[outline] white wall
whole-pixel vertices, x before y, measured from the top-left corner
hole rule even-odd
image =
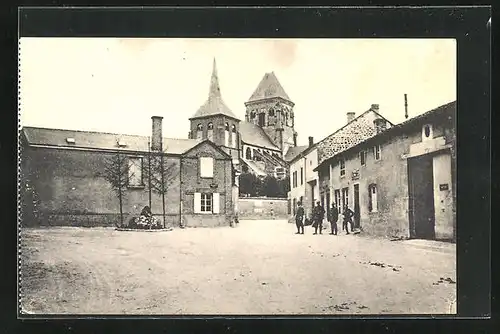
[[[452,190],[451,161],[451,154],[447,151],[433,157],[433,171],[434,193],[435,221],[435,228],[436,238],[453,238],[453,214],[452,209],[453,205]],[[440,190],[440,185],[448,185],[448,190]]]

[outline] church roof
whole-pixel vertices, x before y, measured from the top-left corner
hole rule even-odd
[[[279,150],[279,148],[273,143],[269,137],[264,131],[263,129],[256,125],[250,122],[242,121],[239,127],[241,139],[244,143],[251,145],[267,148],[274,150]]]
[[[23,131],[28,144],[31,145],[40,145],[57,148],[60,147],[74,147],[84,149],[118,150],[140,152],[148,152],[148,136],[129,135],[110,133],[96,132],[76,130],[56,129],[29,127],[24,127]],[[200,140],[190,139],[163,138],[163,145],[165,153],[170,154],[182,154],[200,143]],[[68,138],[72,138],[75,143],[68,143]],[[120,148],[118,141],[126,145]]]
[[[271,73],[266,73],[254,92],[249,99],[248,103],[249,102],[270,98],[279,97],[291,102],[291,100],[279,82],[274,72],[269,72]]]
[[[216,115],[224,115],[232,118],[238,120],[238,119],[222,99],[219,82],[217,73],[216,62],[214,58],[213,65],[213,70],[211,78],[209,93],[208,99],[206,101],[197,111],[190,119],[202,118],[204,117]]]

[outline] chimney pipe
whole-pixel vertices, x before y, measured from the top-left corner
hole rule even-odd
[[[309,141],[309,147],[312,147],[314,143],[313,141],[313,137],[311,136],[308,137]]]
[[[347,112],[347,123],[350,123],[355,117],[355,113],[353,112]]]
[[[293,139],[294,147],[298,146],[297,145],[297,135],[295,132],[293,135]]]
[[[404,96],[404,100],[405,112],[405,118],[408,119],[408,106],[407,99],[407,95],[405,92]]]
[[[162,151],[162,121],[163,117],[159,116],[153,116],[151,117],[152,121],[152,129],[151,146],[151,150],[154,151]]]

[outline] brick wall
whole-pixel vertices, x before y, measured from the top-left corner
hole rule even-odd
[[[238,204],[239,212],[239,220],[250,219],[287,219],[289,215],[288,214],[288,202],[286,199],[270,198],[239,198]]]
[[[213,147],[206,142],[192,150],[182,158],[181,176],[182,188],[182,200],[183,224],[187,227],[216,226],[228,226],[234,212],[232,197],[232,162]],[[215,193],[219,193],[220,199],[220,214],[208,214],[194,213],[194,192]],[[200,177],[199,170],[199,157],[208,156],[214,158],[214,177],[209,179]]]
[[[33,181],[41,202],[40,207],[47,224],[77,224],[80,219],[83,223],[91,220],[98,224],[99,217],[110,217],[115,214],[119,213],[119,202],[109,183],[105,180],[103,171],[109,154],[100,152],[42,148],[25,148],[23,155],[30,156],[25,168],[38,171]],[[179,158],[175,157],[168,157],[166,163],[172,163],[177,165],[165,199],[166,205],[166,213],[170,216],[169,220],[178,224],[179,218],[179,193],[180,189]],[[149,193],[146,186],[141,188],[129,188],[123,201],[123,212],[127,215],[139,215],[143,207],[149,204]],[[153,192],[152,197],[152,210],[154,214],[162,215],[161,197]],[[109,225],[110,223],[107,218],[103,218],[102,225]],[[71,217],[71,221],[65,222],[63,217]]]

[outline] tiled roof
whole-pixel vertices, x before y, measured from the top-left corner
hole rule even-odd
[[[210,86],[208,99],[206,101],[197,111],[190,119],[200,118],[215,115],[225,115],[234,119],[238,119],[230,109],[225,103],[222,98],[218,78],[216,65],[215,58],[213,64],[213,69]]]
[[[409,119],[401,123],[392,126],[385,131],[382,132],[369,137],[361,141],[354,145],[352,145],[348,148],[337,153],[345,152],[349,151],[362,144],[370,142],[377,138],[390,136],[395,135],[398,130],[400,130],[417,122],[426,120],[429,117],[445,113],[456,113],[456,100],[448,103],[426,112],[422,114]],[[313,170],[316,171],[320,168],[320,166],[335,156],[334,154],[328,158],[318,162],[318,166]]]
[[[270,98],[276,97],[280,97],[288,101],[291,101],[289,97],[279,82],[274,72],[270,73],[266,73],[254,92],[249,99],[248,103],[249,102]]]
[[[268,148],[274,150],[279,150],[279,147],[275,146],[263,129],[256,125],[250,122],[242,121],[239,128],[241,139],[244,143],[261,147]]]
[[[135,151],[148,152],[148,137],[144,136],[116,134],[75,130],[53,129],[30,127],[24,127],[23,130],[29,145],[42,145],[58,147],[73,147],[95,149]],[[181,154],[198,144],[201,141],[193,139],[183,139],[163,138],[163,148],[166,153],[175,154]],[[71,144],[67,142],[67,138],[72,138],[76,141]],[[119,147],[118,143],[119,141],[127,145],[123,147]]]
[[[295,158],[301,153],[310,147],[307,145],[304,146],[302,146],[290,147],[285,155],[284,160],[288,162],[290,162]]]
[[[376,111],[370,108],[370,109],[366,111],[338,130],[321,141],[317,143],[318,155],[318,165],[321,165],[323,161],[324,161],[375,135],[376,133],[375,127],[373,121],[378,118],[382,118],[386,121],[388,126],[392,126],[392,123],[387,120]]]

